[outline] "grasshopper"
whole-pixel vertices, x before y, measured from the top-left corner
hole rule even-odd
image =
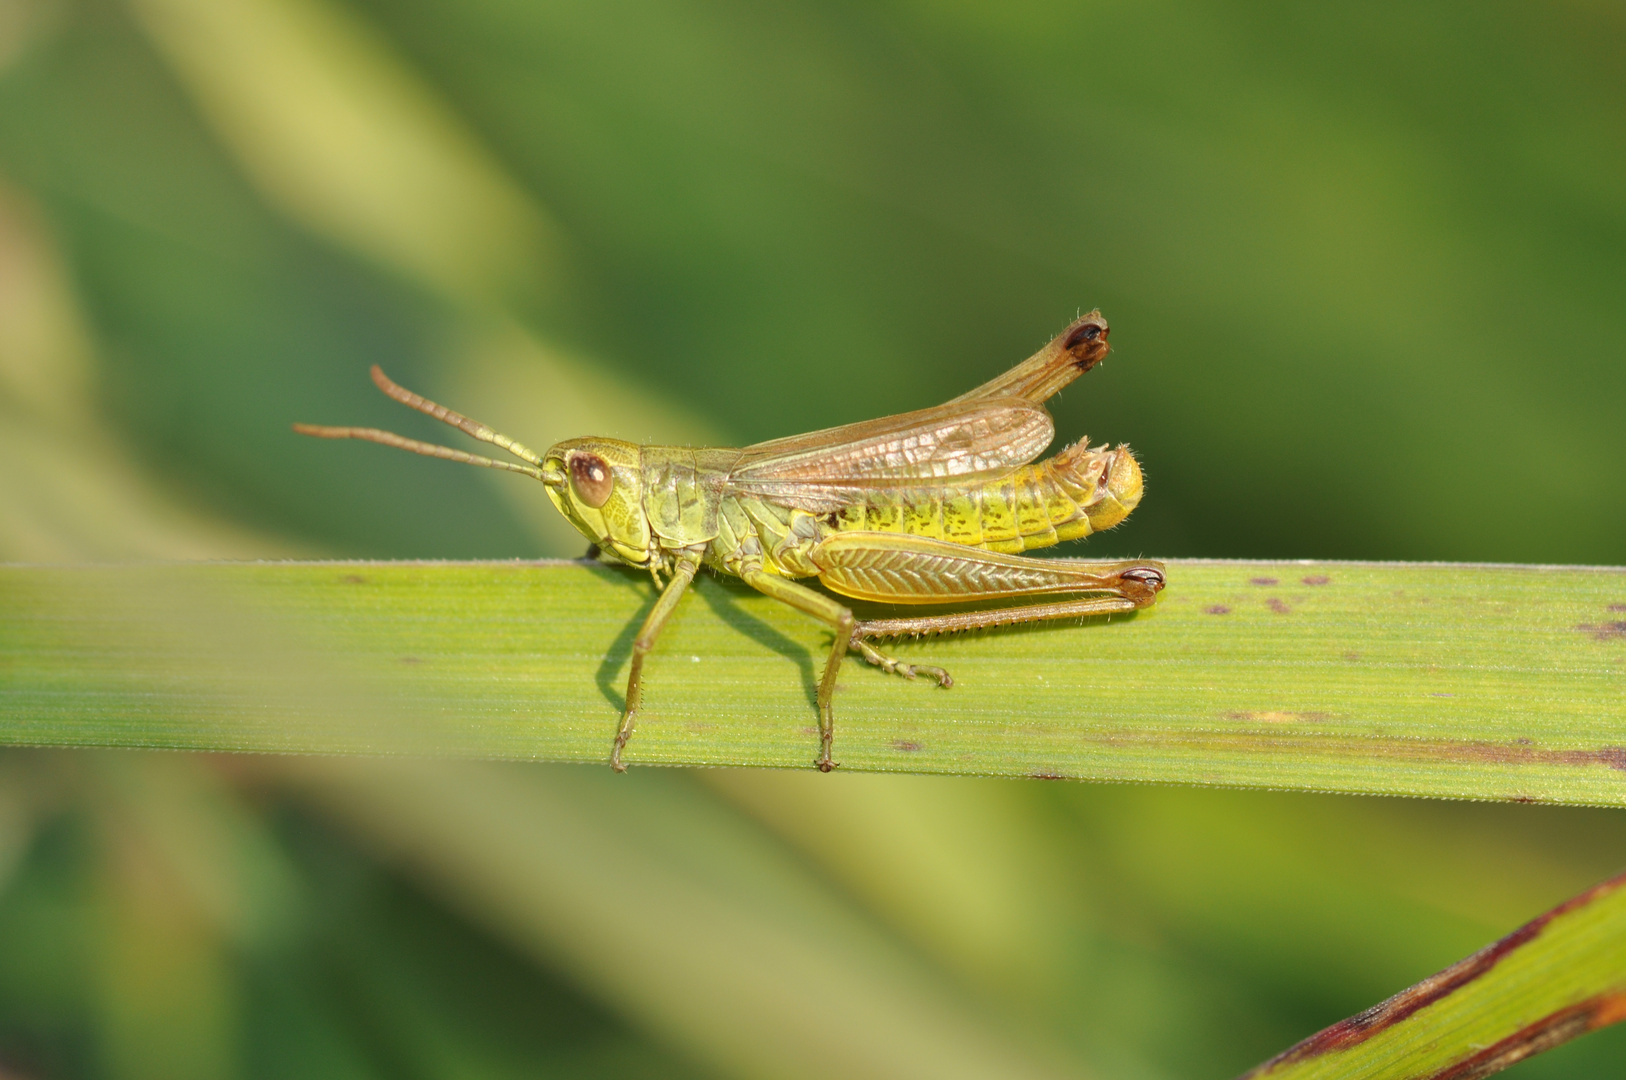
[[[1164,566],[1154,561],[1093,562],[1023,557],[1020,553],[1116,526],[1138,504],[1144,487],[1140,467],[1127,446],[1091,448],[1085,439],[1035,463],[1054,437],[1054,424],[1042,403],[1107,356],[1109,327],[1097,310],[1077,320],[1030,358],[992,381],[936,407],[736,448],[642,446],[610,438],[567,439],[540,455],[506,436],[398,386],[374,365],[371,378],[387,396],[513,455],[520,463],[496,460],[370,428],[294,425],[296,432],[321,438],[366,440],[429,456],[528,475],[542,482],[552,503],[591,543],[600,558],[648,570],[659,593],[633,644],[624,708],[609,760],[618,773],[642,704],[644,661],[700,567],[731,575],[829,626],[835,634],[817,691],[821,741],[818,769],[834,769],[832,701],[841,662],[850,650],[889,673],[953,685],[943,668],[899,662],[874,647],[877,639],[1130,611],[1151,605],[1165,584]],[[814,577],[839,596],[899,605],[1028,600],[980,609],[861,621],[845,603],[795,580]]]

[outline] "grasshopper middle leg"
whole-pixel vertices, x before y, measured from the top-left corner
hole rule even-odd
[[[828,772],[837,766],[831,756],[833,736],[833,696],[841,662],[848,650],[857,623],[851,610],[837,601],[788,579],[769,574],[759,568],[748,568],[740,575],[752,587],[824,622],[832,628],[835,636],[817,691],[821,740],[821,752],[816,764],[821,771]]]

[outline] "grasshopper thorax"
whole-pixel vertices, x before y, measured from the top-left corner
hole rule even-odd
[[[541,467],[547,492],[554,505],[580,532],[603,551],[633,565],[643,565],[649,562],[651,549],[649,524],[642,505],[641,451],[638,445],[606,438],[579,438],[556,444],[545,453]]]

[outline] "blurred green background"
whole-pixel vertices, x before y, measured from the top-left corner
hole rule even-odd
[[[938,403],[1022,358],[1080,311],[1100,306],[1113,325],[1114,358],[1052,405],[1062,436],[1133,442],[1148,474],[1148,497],[1127,525],[1082,550],[1110,554],[1626,563],[1626,8],[1597,0],[1472,4],[781,4],[396,0],[3,0],[0,30],[0,559],[536,556],[583,548],[528,482],[363,447],[296,439],[288,422],[363,423],[444,441],[443,431],[376,395],[367,364],[535,445],[590,432],[647,441],[751,441]],[[22,1077],[1035,1076],[1226,1077],[1443,966],[1626,863],[1626,820],[1614,812],[1250,793],[897,777],[328,762],[14,751],[0,759],[0,1071]],[[1619,1076],[1626,1037],[1616,1029],[1516,1068],[1518,1077]]]

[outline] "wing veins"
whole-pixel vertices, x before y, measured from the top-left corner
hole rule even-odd
[[[747,446],[730,476],[738,482],[783,481],[869,483],[892,481],[933,481],[1017,467],[1038,457],[1054,436],[1054,425],[1044,408],[1019,398],[999,398],[955,403]]]

